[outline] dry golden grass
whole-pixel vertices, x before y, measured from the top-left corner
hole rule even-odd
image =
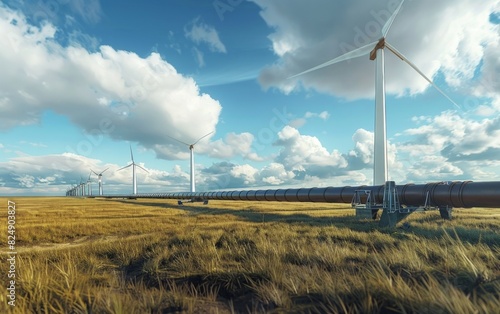
[[[483,209],[455,210],[453,221],[441,221],[438,212],[415,213],[408,218],[409,228],[379,229],[377,222],[357,220],[348,205],[329,204],[213,201],[207,207],[198,203],[177,206],[175,200],[118,200],[63,198],[11,198],[16,204],[17,268],[16,307],[8,307],[5,293],[0,294],[0,312],[7,313],[250,313],[258,312],[291,313],[495,313],[500,307],[500,210]],[[6,254],[6,205],[1,217],[3,246],[0,250]],[[7,283],[7,264],[0,263],[0,272]]]

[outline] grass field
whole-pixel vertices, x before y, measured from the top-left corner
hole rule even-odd
[[[177,206],[175,200],[120,200],[61,198],[14,198],[8,199],[16,203],[16,307],[9,307],[7,295],[9,264],[5,262],[7,256],[7,198],[1,199],[2,260],[0,271],[4,291],[0,296],[0,313],[7,313],[262,313],[498,313],[500,309],[500,209],[455,209],[453,221],[443,221],[437,211],[411,214],[404,228],[379,229],[377,222],[357,220],[348,205],[328,204],[214,201],[205,206],[200,203]]]

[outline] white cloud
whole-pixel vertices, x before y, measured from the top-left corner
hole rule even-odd
[[[297,129],[301,127],[307,123],[307,119],[305,118],[296,118],[298,119],[294,119],[289,122],[288,125],[289,126],[293,128]]]
[[[301,135],[298,130],[290,126],[285,126],[278,134],[278,139],[275,143],[276,146],[280,146],[281,150],[275,161],[284,165],[285,169],[293,171],[306,172],[310,175],[319,176],[328,176],[338,172],[343,172],[343,169],[347,167],[347,162],[340,152],[335,150],[330,153],[327,150],[316,137],[305,135]]]
[[[327,111],[324,111],[320,113],[318,117],[324,120],[325,120],[329,119],[330,115]]]
[[[264,159],[253,151],[254,136],[250,133],[245,132],[240,134],[231,132],[226,135],[225,139],[219,139],[210,143],[204,142],[200,142],[198,146],[198,151],[206,153],[211,157],[223,159],[230,159],[235,156],[239,156],[252,161],[261,161]]]
[[[29,175],[23,175],[21,176],[17,176],[16,179],[18,182],[20,187],[25,188],[33,188],[34,186],[35,179],[33,176]]]
[[[40,188],[47,185],[63,190],[70,185],[79,181],[81,176],[88,176],[90,168],[100,166],[99,161],[69,153],[58,155],[34,156],[26,155],[13,158],[5,162],[0,162],[0,176],[9,188],[22,190],[28,188],[32,189]]]
[[[324,111],[320,113],[309,112],[309,111],[305,113],[303,117],[297,118],[292,120],[287,123],[287,125],[293,128],[297,129],[301,127],[307,123],[309,119],[317,118],[321,119],[325,121],[329,119],[330,115],[327,111]]]
[[[426,155],[422,157],[420,161],[414,164],[408,169],[407,178],[411,181],[418,182],[422,182],[429,181],[429,178],[432,178],[432,181],[451,180],[460,176],[464,173],[460,168],[447,161],[445,157],[439,156]]]
[[[193,79],[179,74],[174,67],[155,53],[143,58],[132,52],[116,50],[108,46],[101,46],[97,52],[92,53],[79,46],[63,47],[53,39],[57,30],[52,24],[44,24],[39,28],[29,24],[23,14],[0,6],[0,32],[8,35],[0,37],[2,73],[0,80],[0,128],[7,129],[15,126],[31,124],[38,122],[43,111],[52,110],[67,117],[90,134],[141,143],[144,147],[154,149],[158,155],[165,155],[164,151],[178,147],[168,144],[173,142],[167,135],[193,141],[201,132],[214,131],[218,121],[221,105],[207,94],[202,94]],[[173,150],[169,155],[176,155]]]
[[[308,119],[313,118],[319,118],[326,121],[330,116],[330,114],[326,111],[324,111],[320,113],[306,112],[304,118]]]
[[[218,33],[213,26],[208,25],[199,21],[199,19],[195,19],[185,30],[185,36],[197,44],[203,43],[207,44],[210,50],[214,52],[227,53],[226,48],[220,39]]]
[[[98,160],[71,153],[53,155],[37,156],[24,155],[4,162],[0,162],[0,180],[8,193],[13,194],[48,195],[64,195],[67,189],[82,182],[86,182],[90,176],[92,182],[94,193],[97,193],[97,176],[90,173],[90,169],[100,172],[108,168],[103,174],[104,189],[106,194],[131,193],[132,185],[132,175],[130,167],[120,171],[116,171],[124,165],[105,164]],[[184,191],[189,190],[189,173],[183,171],[180,166],[175,166],[171,172],[149,168],[143,163],[138,164],[149,172],[137,170],[137,179],[139,192],[151,192]]]
[[[484,119],[478,122],[465,119],[451,112],[445,112],[438,116],[432,118],[432,121],[428,124],[423,125],[416,128],[406,130],[405,133],[416,136],[416,141],[421,145],[427,145],[429,152],[441,152],[446,151],[449,157],[453,157],[461,156],[463,157],[484,152],[491,148],[495,149],[500,148],[500,141],[499,137],[500,131],[500,118],[490,119]]]
[[[263,0],[251,0],[261,7],[261,16],[273,30],[269,37],[277,55],[281,57],[275,64],[263,70],[259,79],[264,88],[277,87],[287,94],[296,87],[286,78],[334,58],[350,50],[378,40],[381,36],[381,27],[400,2],[379,0],[367,2],[359,0],[345,2],[321,1],[306,2],[299,0],[279,0],[270,2]],[[494,10],[498,10],[498,2],[494,0],[487,0],[479,2],[471,0],[449,0],[437,2],[430,0],[406,1],[400,13],[389,32],[388,41],[415,64],[429,77],[434,77],[440,70],[449,85],[460,86],[473,76],[483,57],[490,55],[494,58],[496,47],[499,41],[498,27],[489,22],[489,16]],[[348,62],[344,62],[301,76],[295,80],[294,85],[300,81],[305,88],[311,88],[349,99],[373,97],[375,64],[367,56]],[[399,95],[421,93],[428,87],[428,83],[406,64],[390,53],[386,53],[386,88],[388,93]]]
[[[443,179],[444,174],[448,174],[447,180],[468,180],[472,179],[481,180],[495,180],[499,175],[495,173],[500,165],[498,158],[500,154],[500,117],[485,118],[479,121],[470,120],[451,112],[445,112],[435,117],[431,117],[422,120],[417,127],[408,129],[402,135],[411,135],[406,141],[398,144],[398,150],[403,154],[408,156],[410,169],[407,174],[406,181],[418,180],[427,181],[439,180]]]
[[[274,185],[279,185],[285,183],[290,183],[290,180],[294,178],[295,176],[294,172],[286,169],[284,165],[279,163],[271,163],[260,171],[260,175],[262,182],[267,184]]]
[[[355,148],[348,153],[350,160],[350,167],[354,167],[354,169],[360,169],[372,164],[373,164],[374,138],[373,132],[370,132],[363,129],[358,129],[352,137],[352,139],[355,144]]]
[[[484,52],[484,56],[481,75],[478,83],[474,89],[474,94],[479,97],[489,97],[496,98],[494,106],[497,111],[500,111],[500,76],[497,74],[500,73],[500,59],[498,56],[498,52],[500,49],[500,41],[497,41],[485,47]],[[496,25],[497,31],[498,36],[500,36],[500,25]],[[498,9],[500,12],[500,3]]]
[[[201,52],[198,48],[194,47],[193,49],[193,53],[195,57],[195,59],[199,67],[204,67],[205,65],[204,56],[203,52]]]
[[[255,168],[247,164],[243,165],[236,165],[231,171],[231,175],[237,178],[241,178],[244,180],[243,184],[246,185],[253,185],[256,181],[256,174],[258,173],[258,169]]]

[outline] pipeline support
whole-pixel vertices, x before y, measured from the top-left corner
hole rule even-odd
[[[500,208],[500,181],[483,182],[458,181],[456,182],[440,182],[424,184],[415,184],[395,185],[393,181],[389,186],[383,185],[374,186],[305,188],[292,189],[247,190],[235,191],[158,193],[133,195],[134,198],[146,198],[188,200],[226,200],[259,201],[306,202],[345,203],[353,204],[356,196],[358,205],[369,204],[365,209],[370,208],[366,217],[375,216],[379,209],[387,208],[386,213],[397,213],[396,218],[389,219],[389,225],[394,225],[393,221],[399,221],[418,208],[425,209],[438,208],[442,218],[451,219],[452,208],[469,208],[473,207],[494,208]],[[131,195],[107,195],[99,197],[112,198],[127,198]],[[386,218],[380,219],[386,221]]]

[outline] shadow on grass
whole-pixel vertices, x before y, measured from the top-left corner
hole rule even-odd
[[[347,228],[353,231],[370,233],[376,230],[382,233],[391,235],[397,239],[405,238],[407,234],[413,234],[423,238],[432,239],[438,239],[447,236],[458,237],[461,241],[473,244],[481,243],[491,247],[500,244],[500,233],[491,230],[453,225],[453,222],[446,221],[441,218],[438,211],[432,211],[424,213],[416,213],[412,215],[421,215],[421,217],[413,217],[402,222],[408,222],[405,227],[387,228],[380,228],[378,225],[378,220],[358,219],[354,215],[346,216],[313,216],[303,213],[290,213],[294,210],[286,210],[283,214],[266,212],[250,209],[239,210],[237,209],[223,209],[188,203],[181,206],[166,203],[148,202],[136,202],[124,200],[115,200],[115,201],[142,206],[148,206],[179,210],[187,212],[193,216],[211,215],[216,216],[233,215],[244,221],[256,223],[264,223],[275,222],[292,224],[296,225],[325,226],[334,226],[340,228]],[[435,224],[442,228],[430,229],[420,225],[426,223]],[[307,211],[307,209],[303,209],[300,211]],[[310,211],[315,211],[315,209],[310,209]]]
[[[233,215],[244,221],[259,223],[274,222],[280,222],[294,224],[302,224],[314,226],[329,226],[333,225],[341,227],[345,225],[350,227],[357,228],[353,225],[358,223],[362,230],[367,229],[372,230],[371,225],[374,225],[372,221],[360,221],[354,216],[313,216],[302,213],[289,213],[300,211],[315,211],[315,209],[287,210],[283,214],[266,212],[250,209],[239,210],[237,209],[225,209],[210,207],[204,205],[200,206],[187,203],[180,206],[178,205],[152,202],[138,202],[133,204],[138,206],[159,207],[167,209],[172,209],[181,210],[187,212],[192,216],[212,215],[217,216]],[[116,201],[131,204],[131,201],[121,200],[114,200]],[[280,210],[274,210],[275,212]]]

